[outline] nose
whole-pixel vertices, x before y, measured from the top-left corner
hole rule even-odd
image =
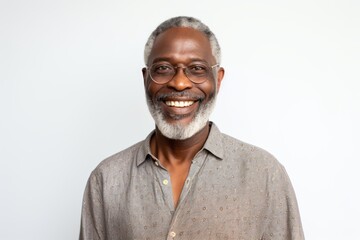
[[[172,79],[167,83],[168,87],[172,88],[178,91],[182,91],[186,89],[192,88],[193,84],[190,80],[186,75],[184,69],[186,68],[178,67],[176,72]]]

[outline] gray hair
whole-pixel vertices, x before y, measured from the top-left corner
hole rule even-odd
[[[191,28],[199,31],[203,33],[209,40],[213,56],[214,56],[217,63],[220,64],[221,56],[221,49],[219,44],[214,33],[210,30],[208,26],[207,26],[199,20],[192,17],[180,16],[178,17],[170,18],[159,25],[152,33],[149,37],[145,45],[144,54],[144,59],[146,66],[148,63],[148,59],[150,54],[153,47],[154,42],[157,36],[171,28],[178,27],[182,27]]]

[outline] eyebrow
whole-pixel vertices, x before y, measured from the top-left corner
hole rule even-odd
[[[164,57],[158,57],[160,58],[156,58],[151,62],[154,63],[162,61],[165,61],[170,63],[172,62],[172,58]],[[207,63],[207,61],[203,60],[205,59],[197,58],[190,58],[190,62],[203,62]]]

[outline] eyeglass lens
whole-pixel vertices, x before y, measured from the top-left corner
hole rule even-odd
[[[185,67],[175,67],[169,63],[154,63],[150,68],[150,78],[157,83],[164,84],[168,82],[176,75],[177,71],[177,69],[183,70],[188,79],[194,83],[202,83],[212,77],[211,72],[212,67],[210,67],[203,63],[195,63]]]

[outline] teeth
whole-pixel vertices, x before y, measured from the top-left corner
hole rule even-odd
[[[186,107],[190,106],[195,102],[193,101],[165,101],[165,103],[167,106],[176,107]]]

